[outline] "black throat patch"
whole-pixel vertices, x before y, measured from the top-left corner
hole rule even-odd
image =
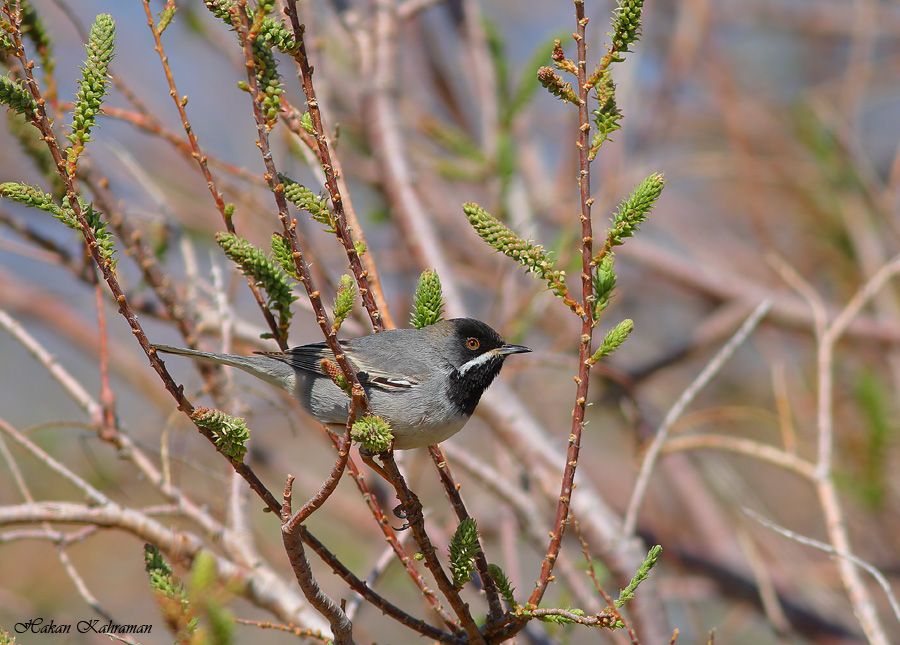
[[[448,387],[448,397],[461,413],[467,416],[471,416],[484,392],[500,372],[505,357],[494,355],[489,359],[473,367],[462,373],[458,370],[454,369],[450,376]]]

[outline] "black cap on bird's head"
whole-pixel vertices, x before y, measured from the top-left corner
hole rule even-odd
[[[506,343],[500,335],[488,325],[478,320],[467,318],[446,320],[441,326],[447,331],[444,341],[444,358],[454,367],[451,375],[448,396],[467,416],[472,414],[483,393],[499,373],[506,357],[512,354],[531,352],[528,347]]]

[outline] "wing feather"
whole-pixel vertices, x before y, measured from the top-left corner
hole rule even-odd
[[[300,346],[289,349],[284,352],[256,352],[286,363],[295,369],[312,373],[324,377],[328,377],[322,366],[322,360],[335,361],[334,355],[324,341]],[[419,384],[417,380],[401,374],[396,374],[377,369],[362,362],[346,341],[339,341],[345,352],[350,362],[357,371],[357,376],[362,384],[387,390],[408,389],[414,387]]]

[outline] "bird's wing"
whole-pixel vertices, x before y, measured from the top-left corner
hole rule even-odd
[[[351,344],[346,341],[339,341],[351,363],[357,369],[357,376],[362,384],[380,388],[386,390],[409,389],[419,384],[418,378],[396,373],[381,366],[370,365],[360,359],[358,353],[353,351]],[[289,349],[284,352],[257,352],[285,363],[294,368],[328,378],[327,374],[322,366],[323,359],[335,362],[335,356],[324,342],[320,342],[296,347]]]

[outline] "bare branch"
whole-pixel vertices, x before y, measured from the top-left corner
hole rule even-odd
[[[669,429],[695,397],[712,379],[737,349],[753,331],[771,307],[771,302],[767,300],[759,304],[741,326],[682,393],[666,414],[664,419],[655,433],[654,438],[644,457],[622,526],[622,536],[627,537],[634,533],[637,522],[637,515],[647,489],[656,462],[668,438]]]

